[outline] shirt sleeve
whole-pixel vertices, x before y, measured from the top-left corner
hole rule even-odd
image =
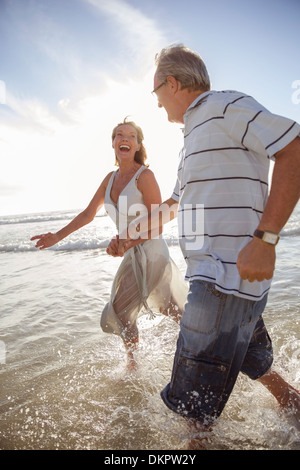
[[[185,154],[185,148],[183,147],[179,153],[178,162],[179,162],[178,166],[176,183],[173,191],[172,198],[174,200],[177,202],[178,202],[180,197],[180,193],[181,183],[180,184],[184,156]]]
[[[271,113],[250,96],[245,96],[229,106],[226,115],[227,126],[229,126],[232,139],[239,142],[242,146],[249,150],[271,158],[298,136],[300,136],[300,125],[296,122],[290,119]]]
[[[177,202],[179,201],[179,182],[178,178],[177,178],[175,186],[171,198]]]

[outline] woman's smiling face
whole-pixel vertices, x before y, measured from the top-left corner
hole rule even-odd
[[[137,132],[133,126],[129,124],[122,124],[117,128],[115,136],[112,145],[115,151],[116,157],[119,162],[124,158],[128,160],[129,158],[134,159],[134,156],[137,151],[140,150],[140,144],[138,143],[138,139]]]

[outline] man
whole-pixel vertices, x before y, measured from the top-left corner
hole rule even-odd
[[[162,392],[162,399],[169,408],[202,425],[210,425],[221,413],[230,395],[239,372],[243,372],[253,379],[259,379],[274,395],[283,406],[292,404],[300,407],[299,393],[270,368],[273,360],[271,343],[262,318],[275,266],[275,247],[281,231],[299,199],[300,193],[300,126],[293,121],[272,114],[252,98],[242,93],[211,91],[209,78],[205,65],[199,55],[180,45],[164,48],[156,58],[156,69],[153,92],[157,95],[159,107],[166,110],[169,122],[184,123],[184,145],[179,166],[177,183],[171,198],[164,204],[165,208],[178,204],[178,213],[183,221],[190,217],[194,221],[200,211],[204,211],[204,224],[198,224],[196,238],[203,243],[191,243],[191,235],[183,225],[180,243],[187,265],[186,279],[191,284],[181,322],[171,381]],[[135,229],[141,234],[140,239],[126,244],[126,235],[120,234],[119,253],[146,237],[148,228],[143,218]],[[268,196],[268,181],[269,163],[272,158],[275,162],[270,193]],[[151,220],[150,233],[155,224]]]

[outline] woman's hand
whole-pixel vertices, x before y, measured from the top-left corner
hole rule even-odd
[[[47,232],[49,233],[34,236],[30,239],[31,241],[36,240],[38,240],[35,246],[36,248],[43,249],[48,248],[54,245],[59,242],[59,238],[57,235],[50,232]]]
[[[108,254],[115,257],[118,256],[123,256],[119,254],[119,237],[118,235],[112,239],[109,244],[106,251],[107,253]]]

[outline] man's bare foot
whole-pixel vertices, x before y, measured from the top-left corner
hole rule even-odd
[[[212,431],[211,427],[203,425],[202,423],[198,422],[195,420],[189,420],[188,422],[188,426],[189,432],[191,436],[188,445],[188,450],[204,450],[207,448],[206,446],[209,436],[211,436],[211,431]]]

